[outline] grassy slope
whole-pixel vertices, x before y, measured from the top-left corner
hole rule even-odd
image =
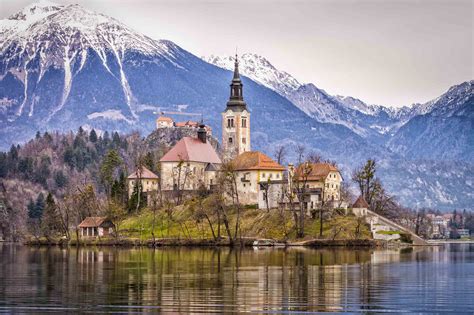
[[[277,209],[270,211],[254,209],[244,209],[241,215],[241,233],[243,237],[271,238],[276,240],[295,239],[294,225],[291,213],[287,211],[282,218]],[[212,232],[206,219],[196,220],[190,207],[185,205],[174,208],[171,220],[163,209],[156,212],[156,220],[154,232],[156,238],[177,238],[208,239],[212,238]],[[129,217],[120,223],[119,228],[123,236],[144,240],[152,238],[152,229],[153,213],[148,209],[144,209],[138,214]],[[353,239],[356,226],[356,218],[353,216],[336,216],[326,221],[323,226],[324,238],[332,239],[334,234],[334,228],[339,229],[342,225],[343,229],[337,236],[336,239]],[[319,233],[319,220],[313,220],[308,218],[305,223],[305,233],[308,238],[318,237]],[[361,225],[361,238],[366,239],[371,238],[369,228],[365,225]],[[229,214],[231,218],[231,226],[232,232],[235,225],[234,219],[235,215]],[[217,219],[211,216],[211,220],[217,233]],[[221,236],[226,236],[223,224],[221,230]]]

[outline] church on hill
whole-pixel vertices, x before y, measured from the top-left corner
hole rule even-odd
[[[234,72],[232,81],[230,85],[230,97],[225,110],[222,113],[222,142],[223,156],[224,160],[231,160],[243,153],[251,150],[250,135],[250,113],[247,109],[247,106],[243,98],[243,86],[239,72],[237,55],[236,54]]]

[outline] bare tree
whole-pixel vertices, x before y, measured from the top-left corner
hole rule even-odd
[[[286,147],[282,145],[280,145],[276,147],[274,157],[275,155],[276,162],[281,165],[283,165],[286,159],[287,153]]]
[[[172,172],[173,180],[173,185],[175,200],[176,205],[178,205],[182,202],[183,194],[184,190],[185,190],[188,183],[189,178],[192,172],[190,168],[181,158],[176,167],[174,167]]]

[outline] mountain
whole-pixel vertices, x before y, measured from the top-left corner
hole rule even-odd
[[[471,161],[474,156],[474,81],[470,81],[452,87],[444,94],[434,100],[422,105],[418,107],[421,114],[415,116],[402,126],[388,142],[388,147],[392,150],[408,158],[417,159],[431,157],[432,159],[447,160],[460,160]]]
[[[136,32],[115,19],[85,9],[77,5],[58,5],[48,2],[39,2],[2,21],[2,43],[0,47],[0,97],[1,101],[0,120],[4,127],[0,132],[1,145],[4,149],[14,142],[21,142],[30,139],[37,130],[54,130],[68,131],[84,125],[89,128],[119,130],[123,132],[138,130],[146,135],[154,129],[155,111],[168,110],[174,111],[181,110],[201,113],[219,137],[221,121],[220,113],[224,108],[229,96],[228,84],[233,76],[230,72],[210,64],[188,52],[170,41],[152,39]],[[263,150],[271,150],[278,143],[306,143],[328,153],[328,157],[335,158],[349,154],[349,150],[362,152],[362,148],[374,153],[378,151],[363,139],[345,127],[317,122],[298,109],[288,100],[272,90],[244,77],[244,94],[255,120],[261,123],[253,125],[253,146]],[[364,158],[361,153],[353,158],[361,162]],[[337,145],[344,140],[347,146]]]
[[[256,54],[245,53],[239,57],[241,73],[255,81],[273,90],[289,100],[309,116],[322,123],[338,124],[348,128],[360,136],[376,142],[398,126],[400,120],[396,116],[396,110],[378,105],[368,105],[360,100],[351,97],[333,96],[311,83],[303,84],[286,72],[277,69],[265,58]],[[232,70],[234,57],[230,56],[212,56],[202,58],[208,62],[225,69]]]
[[[227,70],[232,59],[216,57],[207,59],[209,63],[167,40],[155,40],[136,32],[115,19],[88,10],[78,5],[58,5],[44,0],[30,5],[7,19],[0,21],[0,146],[4,151],[14,143],[27,142],[38,131],[54,130],[68,132],[82,126],[86,129],[117,130],[123,133],[139,131],[143,137],[153,131],[157,111],[183,111],[203,114],[204,121],[213,128],[215,137],[219,139],[221,130],[221,115],[229,96],[229,84],[233,74]],[[389,191],[395,194],[403,204],[417,206],[430,205],[445,209],[468,206],[472,207],[474,196],[466,194],[474,184],[474,168],[468,159],[464,164],[439,161],[436,165],[429,156],[411,154],[409,142],[417,136],[409,132],[404,135],[402,126],[407,125],[416,117],[428,115],[441,105],[441,101],[395,110],[381,106],[370,105],[351,97],[332,96],[314,85],[301,83],[289,74],[277,69],[264,58],[248,54],[239,57],[244,86],[244,96],[252,115],[252,148],[272,155],[277,145],[288,146],[289,160],[296,155],[291,145],[301,144],[329,159],[336,160],[343,171],[346,181],[350,181],[351,170],[372,156],[379,160],[380,176]],[[464,119],[466,108],[446,117],[447,113],[439,113],[439,119]],[[464,129],[461,143],[468,144],[472,133]],[[458,153],[457,157],[472,157],[470,153]]]
[[[372,143],[378,144],[403,157],[412,159],[472,160],[474,156],[473,109],[473,81],[467,82],[451,87],[446,93],[431,101],[421,104],[415,104],[397,109],[378,105],[369,105],[358,99],[348,96],[333,96],[311,83],[303,84],[286,72],[278,70],[265,58],[256,54],[246,53],[241,58],[242,69],[241,73],[273,90],[289,100],[309,116],[320,122],[342,125]],[[204,59],[220,67],[227,69],[232,69],[232,57],[211,56]]]

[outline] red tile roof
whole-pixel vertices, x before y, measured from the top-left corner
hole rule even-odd
[[[365,199],[364,199],[362,195],[358,197],[358,198],[352,206],[352,208],[369,208],[369,206]]]
[[[324,179],[328,176],[330,172],[339,172],[338,168],[328,163],[310,163],[311,170],[307,178],[307,180],[320,180]],[[296,170],[296,174],[302,174],[304,165],[300,165]]]
[[[236,157],[232,162],[233,166],[234,166],[235,170],[278,170],[282,171],[286,169],[282,166],[263,153],[256,151],[248,151],[250,152],[245,152]]]
[[[181,122],[177,122],[175,123],[175,127],[186,127],[199,128],[200,123],[197,123],[199,122],[188,120],[190,121]],[[205,125],[205,129],[208,131],[212,131],[212,128],[209,126]]]
[[[138,176],[138,169],[127,177],[129,179],[136,179],[140,177],[142,179],[158,179],[159,177],[147,168],[144,166],[142,166],[140,176]]]
[[[171,122],[172,124],[173,120],[173,119],[169,117],[164,116],[160,116],[157,120],[158,121]]]
[[[107,220],[107,218],[105,217],[87,217],[77,226],[80,228],[95,227],[99,227],[103,222]]]
[[[198,162],[221,164],[221,160],[212,146],[209,142],[204,143],[200,140],[196,138],[188,137],[184,137],[169,151],[160,159],[160,162],[177,162],[181,161]]]

